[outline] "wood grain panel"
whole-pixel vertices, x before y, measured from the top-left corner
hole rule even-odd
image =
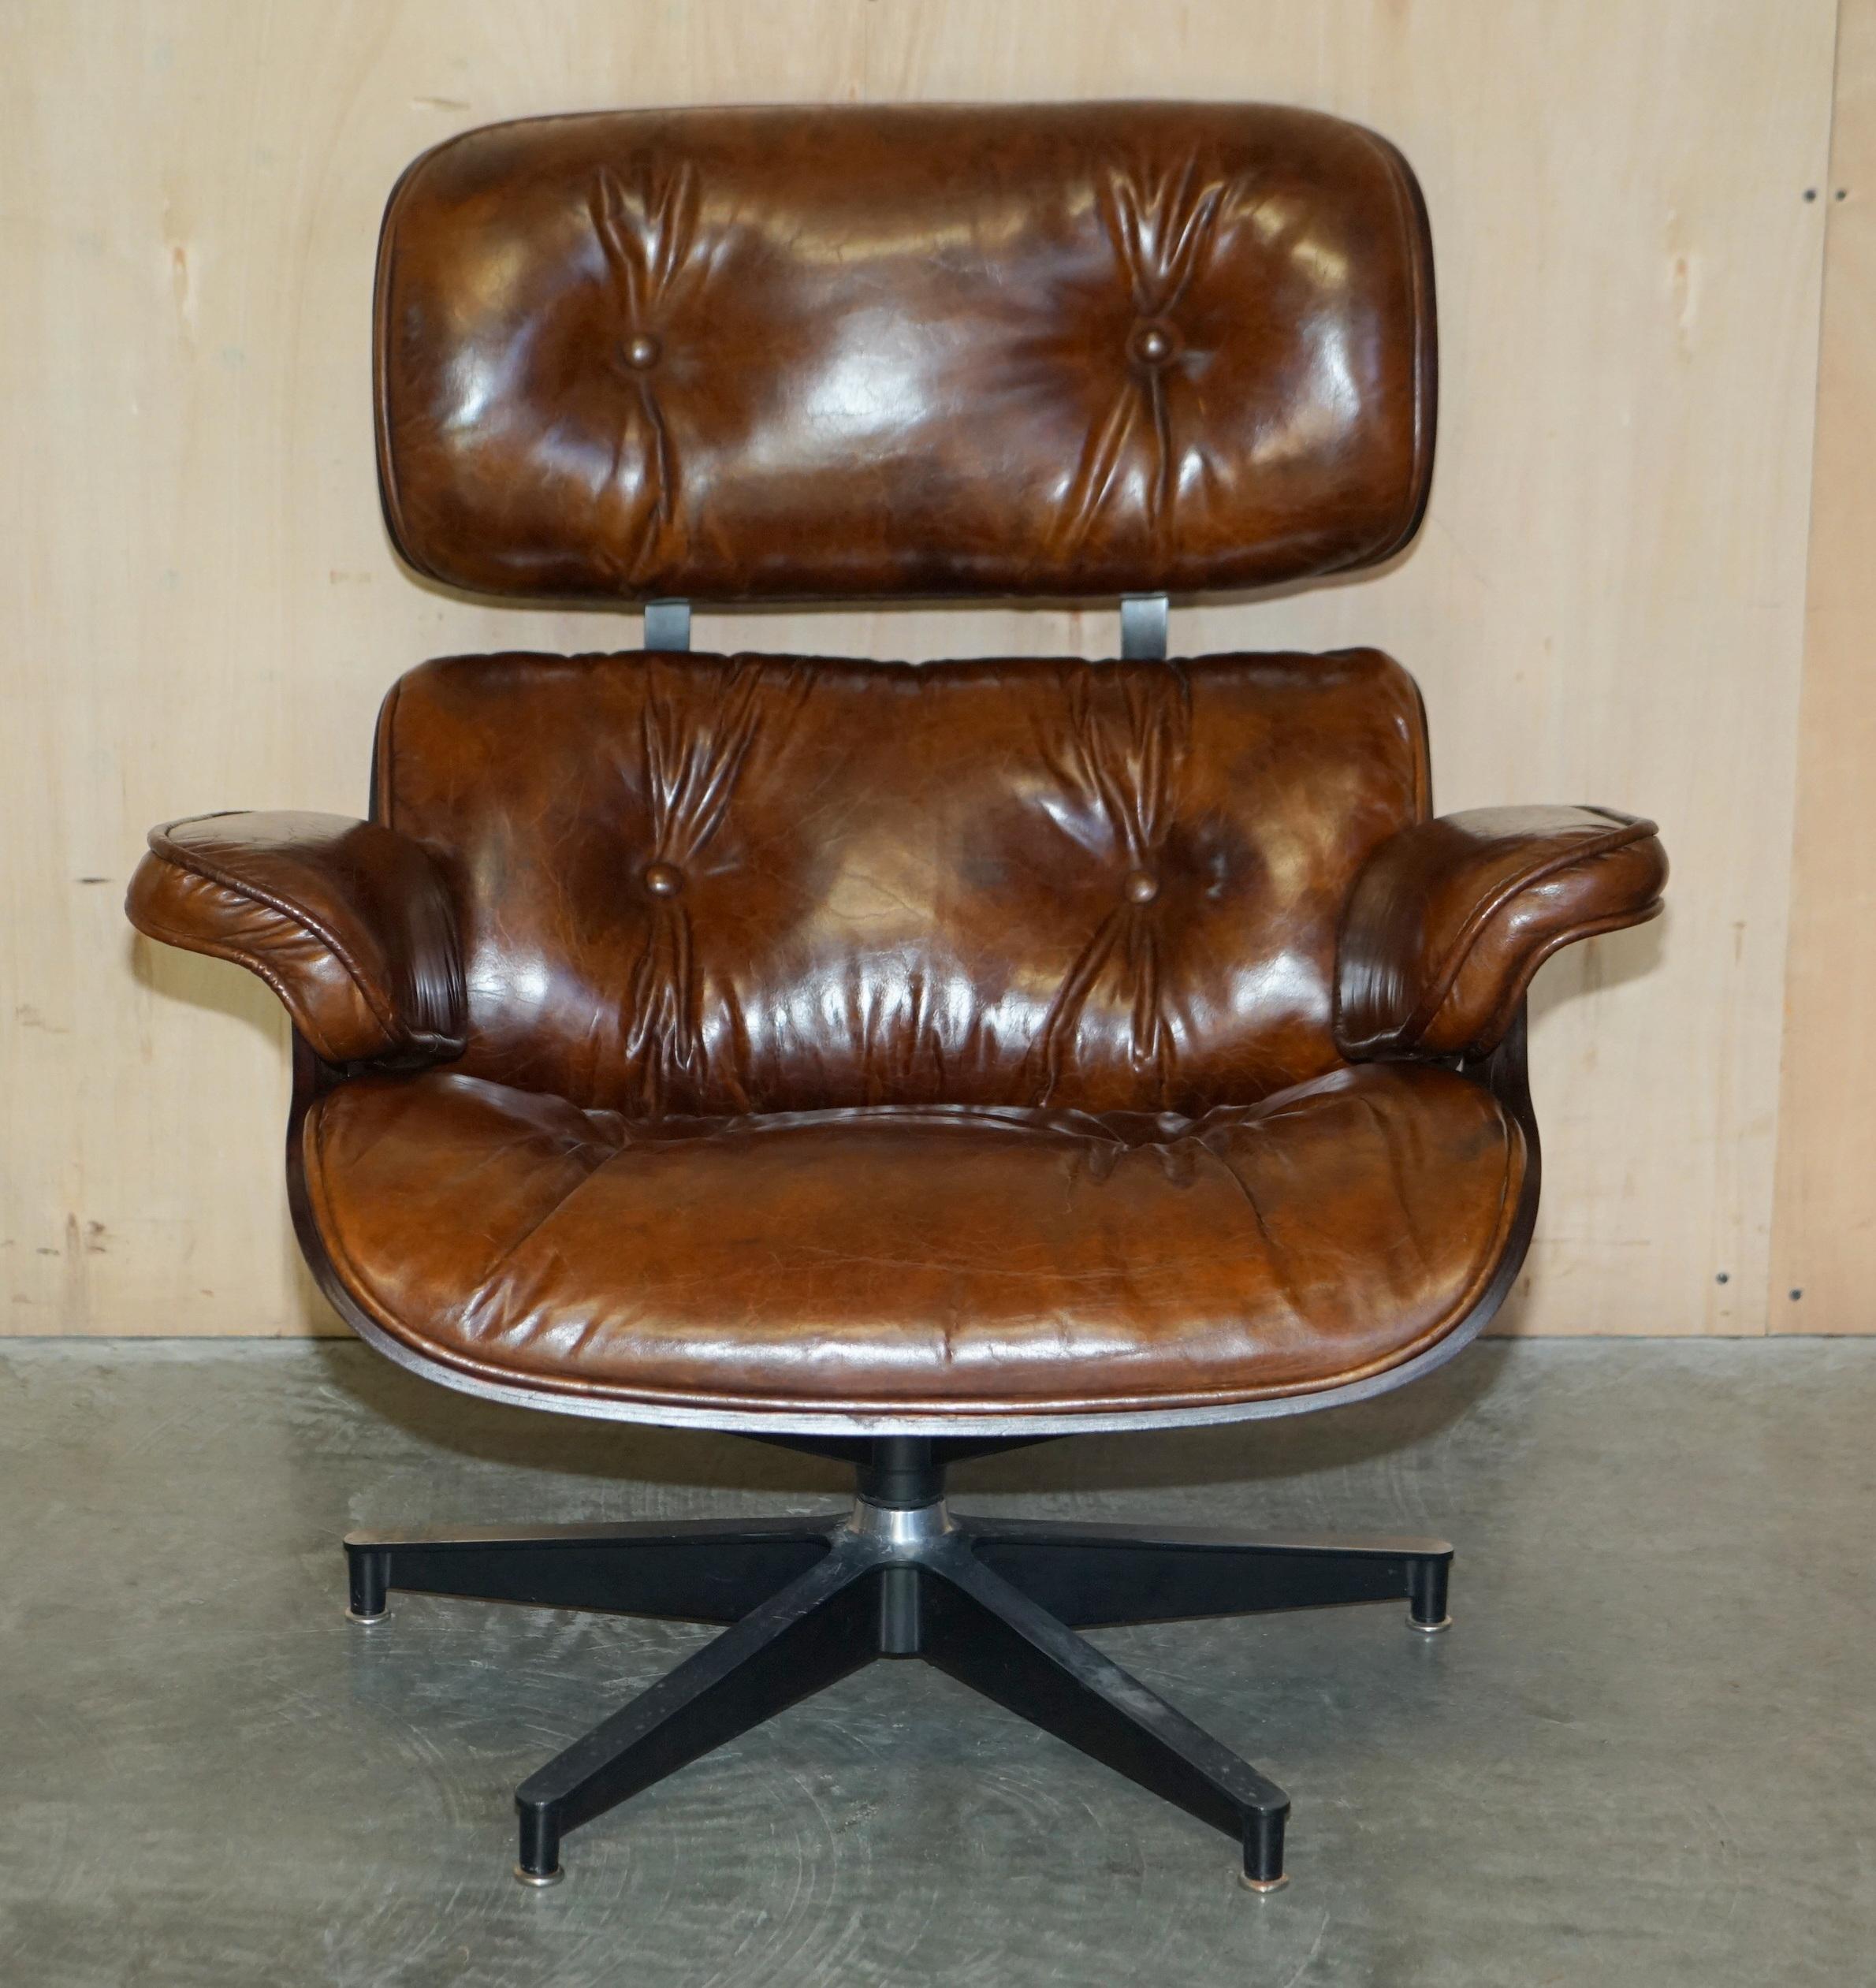
[[[1786,992],[1786,1026],[1769,1310],[1774,1331],[1839,1333],[1876,1331],[1876,0],[1843,0],[1831,164],[1824,195],[1827,239]]]
[[[1442,802],[1583,799],[1657,813],[1677,865],[1666,921],[1568,955],[1540,981],[1534,1050],[1550,1158],[1544,1221],[1516,1320],[1531,1331],[1763,1330],[1824,204],[1800,199],[1825,169],[1833,0],[1593,0],[1574,7],[1494,0],[534,0],[13,1],[0,6],[0,412],[6,435],[0,650],[9,684],[0,1100],[9,1330],[27,1332],[265,1332],[328,1329],[291,1251],[277,1156],[286,1087],[281,1025],[263,992],[233,970],[132,940],[118,900],[149,822],[211,806],[359,806],[374,709],[391,678],[425,653],[496,646],[629,644],[630,618],[481,610],[414,585],[389,555],[372,490],[367,334],[374,224],[387,188],[414,152],[456,128],[534,111],[682,100],[1243,96],[1316,105],[1370,121],[1403,145],[1424,177],[1437,235],[1445,366],[1442,459],[1424,539],[1389,571],[1349,583],[1178,614],[1184,647],[1382,642],[1416,669],[1429,693]],[[699,618],[698,640],[899,655],[1111,650],[1107,616],[958,609]]]

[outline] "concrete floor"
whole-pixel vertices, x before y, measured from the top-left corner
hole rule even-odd
[[[1548,1982],[1856,1986],[1876,1965],[1876,1342],[1651,1343],[1485,1344],[1418,1387],[1350,1410],[1249,1430],[1065,1443],[960,1470],[959,1506],[1286,1527],[1445,1532],[1458,1544],[1450,1635],[1414,1637],[1397,1605],[1102,1632],[1103,1647],[1286,1785],[1294,1799],[1289,1889],[1260,1901],[1232,1882],[1233,1845],[916,1663],[877,1664],[570,1838],[566,1885],[534,1895],[512,1882],[512,1789],[533,1767],[696,1644],[705,1629],[407,1597],[370,1632],[344,1621],[339,1535],[348,1526],[816,1510],[839,1501],[836,1470],[728,1439],[605,1429],[474,1404],[403,1375],[354,1345],[16,1343],[0,1357],[0,1980],[45,1988],[323,1983],[523,1984],[1152,1984],[1152,1988],[1539,1988]]]

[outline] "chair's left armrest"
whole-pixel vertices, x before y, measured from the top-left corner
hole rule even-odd
[[[1652,822],[1601,808],[1563,806],[1480,809],[1426,821],[1398,832],[1379,847],[1360,873],[1345,913],[1338,947],[1336,1035],[1339,1048],[1350,1058],[1485,1054],[1503,1037],[1539,966],[1563,944],[1647,921],[1659,911],[1668,864]]]
[[[235,962],[262,978],[281,1000],[300,1032],[321,1057],[336,1064],[376,1059],[417,1063],[453,1058],[463,1051],[466,1007],[455,918],[445,884],[429,852],[408,838],[376,824],[315,813],[228,813],[175,821],[155,828],[127,894],[126,914],[140,932],[169,944]]]

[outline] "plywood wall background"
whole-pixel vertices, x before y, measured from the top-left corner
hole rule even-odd
[[[239,972],[133,940],[119,904],[147,824],[212,806],[362,809],[372,714],[391,679],[425,654],[487,646],[629,646],[633,619],[478,611],[415,586],[389,553],[373,493],[367,335],[374,227],[386,190],[416,151],[472,124],[551,110],[666,102],[1182,95],[1287,100],[1354,116],[1398,140],[1423,178],[1437,236],[1445,381],[1439,471],[1428,526],[1414,552],[1377,577],[1178,618],[1182,649],[1380,642],[1417,672],[1429,697],[1442,804],[1582,799],[1655,813],[1676,863],[1666,921],[1568,954],[1539,980],[1533,1049],[1548,1176],[1540,1236],[1509,1324],[1535,1332],[1760,1333],[1767,1327],[1822,272],[1827,233],[1853,210],[1828,198],[1837,0],[0,0],[0,665],[5,670],[0,1104],[6,1329],[17,1333],[288,1333],[332,1327],[295,1265],[278,1159],[288,1083],[283,1026],[269,996]],[[762,643],[883,655],[1112,650],[1105,617],[980,611],[799,615],[763,623]],[[1832,676],[1804,763],[1843,751],[1851,652],[1819,605],[1810,653]],[[1807,1038],[1827,1037],[1837,1005],[1813,884],[1793,985]],[[1843,1278],[1811,1330],[1869,1323]],[[1846,368],[1868,287],[1867,260],[1837,332]],[[1777,1273],[1795,1282],[1805,1247],[1789,1223]],[[704,614],[700,642],[733,643],[734,621]]]
[[[1774,1331],[1876,1330],[1876,0],[1842,0],[1833,150],[1827,187],[1828,251],[1824,303],[1788,965],[1786,1025],[1770,1311]]]

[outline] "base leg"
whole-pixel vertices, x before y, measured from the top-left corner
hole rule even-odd
[[[971,1554],[962,1540],[956,1551],[931,1562],[925,1607],[924,1655],[966,1684],[1241,1842],[1245,1882],[1271,1890],[1283,1882],[1283,1830],[1290,1804],[1283,1791]]]
[[[516,1795],[521,1838],[517,1874],[527,1882],[548,1881],[557,1871],[560,1837],[867,1662],[879,1652],[876,1561],[868,1552],[839,1547],[523,1782]]]
[[[1417,1628],[1442,1627],[1451,1545],[1437,1539],[1389,1536],[1358,1539],[1249,1536],[1206,1528],[1141,1528],[962,1519],[979,1559],[1057,1618],[1077,1627],[1260,1613],[1318,1606],[1407,1598]]]
[[[383,1615],[387,1590],[447,1595],[571,1609],[616,1611],[653,1618],[735,1622],[823,1558],[844,1514],[824,1517],[755,1520],[730,1526],[715,1521],[571,1525],[551,1528],[494,1528],[443,1532],[354,1532],[345,1541],[354,1619],[371,1621]]]

